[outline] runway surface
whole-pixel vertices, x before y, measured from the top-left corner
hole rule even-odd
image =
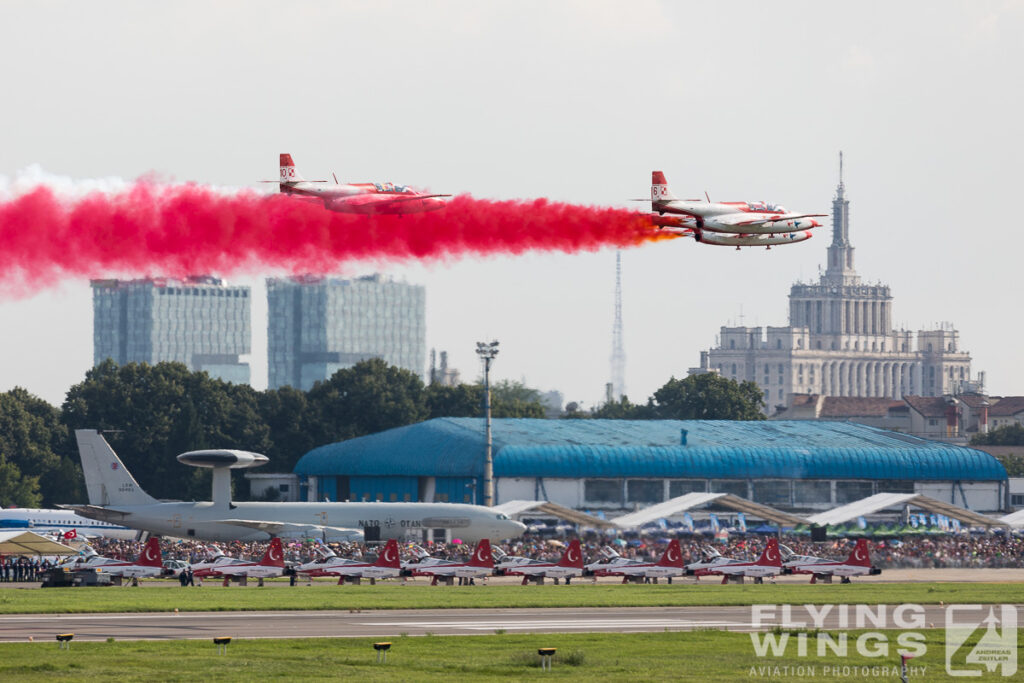
[[[763,605],[756,616],[752,607],[556,608],[483,610],[454,609],[362,611],[228,612],[61,615],[20,615],[0,616],[0,642],[23,642],[29,639],[52,641],[57,633],[73,632],[76,640],[159,640],[206,639],[221,635],[242,638],[391,637],[402,635],[483,635],[502,631],[519,633],[684,631],[705,628],[739,631],[763,630],[778,625],[788,628],[942,628],[945,624],[945,606],[922,606],[919,612],[894,613],[898,606],[886,606],[878,618],[879,606],[869,607],[876,623],[859,621],[854,606],[835,606],[818,623],[803,605],[794,605],[788,613],[781,605],[770,610]]]

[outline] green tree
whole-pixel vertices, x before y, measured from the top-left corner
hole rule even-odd
[[[266,471],[283,472],[291,472],[300,457],[313,448],[321,444],[315,441],[311,434],[309,403],[306,393],[289,385],[281,388],[263,391],[258,397],[259,412],[263,423],[269,428],[270,444],[264,453],[271,461],[266,467]]]
[[[156,498],[209,498],[210,470],[186,468],[176,461],[175,456],[186,451],[210,448],[232,448],[264,452],[270,444],[268,428],[263,424],[257,409],[257,393],[246,385],[234,385],[212,378],[205,372],[192,372],[182,363],[159,363],[155,365],[130,363],[121,367],[109,360],[87,372],[85,381],[70,388],[63,407],[63,421],[70,431],[83,428],[111,430],[108,440],[144,489]]]
[[[760,411],[764,404],[762,392],[755,383],[748,381],[738,383],[714,373],[696,374],[680,379],[672,378],[654,393],[653,404],[654,416],[660,419],[690,420],[694,419],[715,420],[763,420],[766,416]]]
[[[1024,426],[1018,423],[1014,424],[998,428],[987,433],[979,433],[973,436],[970,442],[973,445],[1024,446]]]
[[[481,385],[460,384],[455,386],[448,386],[437,384],[426,386],[425,395],[425,401],[429,419],[444,417],[483,417],[483,389]]]
[[[389,365],[378,357],[357,363],[351,368],[339,370],[328,380],[316,383],[307,395],[312,421],[310,425],[311,436],[317,444],[326,444],[422,421],[428,416],[424,395],[424,386],[419,376],[410,371]]]
[[[0,450],[0,504],[7,506],[36,508],[41,505],[42,497],[39,491],[38,477],[25,476],[14,463],[9,461],[4,453]]]
[[[546,414],[540,394],[537,390],[527,387],[523,383],[506,380],[491,384],[491,411],[493,417],[508,418],[544,418]]]
[[[626,396],[622,396],[619,401],[615,401],[607,402],[593,411],[591,416],[596,419],[625,419],[630,420],[653,419],[655,410],[650,400],[647,404],[632,404]]]
[[[43,495],[40,504],[51,505],[57,502],[77,502],[81,495],[81,477],[76,455],[74,461],[66,451],[67,431],[60,422],[58,409],[21,388],[17,388],[0,395],[0,453],[5,456],[9,465],[16,467],[22,476],[34,479],[39,484],[38,489]]]

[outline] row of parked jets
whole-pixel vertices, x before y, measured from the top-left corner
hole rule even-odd
[[[665,174],[654,170],[652,177],[649,220],[662,233],[676,237],[691,237],[702,243],[720,246],[746,247],[783,245],[804,241],[812,236],[810,230],[821,225],[816,219],[826,214],[790,212],[781,205],[762,201],[711,202],[706,192],[704,199],[678,199],[669,189]],[[264,181],[278,184],[280,193],[302,200],[320,202],[326,209],[337,212],[370,215],[386,214],[399,215],[440,210],[446,207],[444,199],[452,195],[420,192],[408,186],[391,183],[340,183],[334,175],[334,185],[325,180],[307,180],[298,172],[291,154],[281,153],[280,158],[280,175],[278,181]]]
[[[495,573],[522,577],[522,584],[543,584],[545,579],[570,581],[585,574],[595,576],[621,576],[623,583],[640,583],[686,576],[722,576],[722,583],[743,583],[748,576],[756,583],[781,574],[809,574],[813,583],[820,581],[830,584],[836,575],[846,584],[855,576],[880,574],[881,570],[871,564],[867,541],[860,538],[846,560],[830,560],[814,556],[797,555],[771,537],[756,562],[724,557],[712,548],[705,549],[701,560],[685,565],[679,541],[674,538],[659,559],[652,562],[623,557],[610,546],[602,547],[600,560],[584,565],[580,540],[572,539],[557,562],[508,555],[492,547],[486,538],[479,541],[467,562],[434,558],[415,545],[412,559],[402,562],[397,540],[390,539],[374,561],[340,557],[327,546],[319,547],[314,560],[294,567],[286,566],[281,539],[273,538],[260,561],[247,561],[227,556],[215,549],[206,560],[190,565],[193,576],[199,578],[222,578],[225,586],[232,580],[273,578],[292,573],[314,577],[338,577],[338,584],[408,576],[431,576],[431,585],[452,584],[455,579],[483,579]],[[90,548],[64,565],[70,570],[94,569],[125,578],[145,578],[166,575],[158,539],[150,538],[136,560],[124,561],[100,556]]]

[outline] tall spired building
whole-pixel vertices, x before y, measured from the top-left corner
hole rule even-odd
[[[832,241],[828,249],[828,266],[817,282],[793,284],[790,294],[788,327],[722,327],[717,347],[702,354],[700,372],[715,371],[730,379],[755,381],[763,391],[768,412],[788,404],[793,394],[817,394],[829,396],[901,398],[906,395],[939,396],[958,392],[961,385],[970,380],[970,354],[959,349],[959,332],[948,323],[914,333],[893,328],[893,298],[887,284],[864,284],[854,269],[854,249],[850,241],[849,201],[846,195],[840,154],[840,173],[832,211]]]

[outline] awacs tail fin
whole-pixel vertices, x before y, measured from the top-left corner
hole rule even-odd
[[[779,549],[778,540],[775,538],[770,538],[767,542],[766,546],[759,559],[755,564],[762,566],[781,567],[781,554]]]
[[[284,567],[283,547],[280,539],[275,537],[271,539],[270,545],[259,563],[262,566]]]
[[[557,566],[564,567],[569,567],[583,569],[583,561],[580,542],[578,539],[573,539],[564,553]]]
[[[75,432],[90,504],[100,506],[123,506],[153,504],[159,502],[145,493],[101,434],[96,430],[76,430]]]
[[[846,565],[869,567],[871,566],[870,557],[870,553],[867,540],[863,538],[857,540],[856,544],[845,563]]]
[[[290,153],[280,153],[280,183],[292,183],[301,182],[305,179],[297,172],[294,162]]]
[[[658,566],[666,566],[680,568],[684,567],[680,545],[678,539],[672,539],[663,555],[657,563]]]
[[[394,539],[389,539],[383,550],[375,562],[375,566],[396,569],[400,568],[400,559],[397,541]]]
[[[469,562],[468,565],[474,567],[479,567],[494,568],[494,563],[489,540],[485,538],[479,541]]]
[[[162,556],[159,541],[156,537],[150,537],[136,561],[136,564],[141,566],[162,567]]]
[[[669,189],[666,178],[663,172],[659,171],[652,171],[651,202],[658,202],[671,200],[676,198]]]

